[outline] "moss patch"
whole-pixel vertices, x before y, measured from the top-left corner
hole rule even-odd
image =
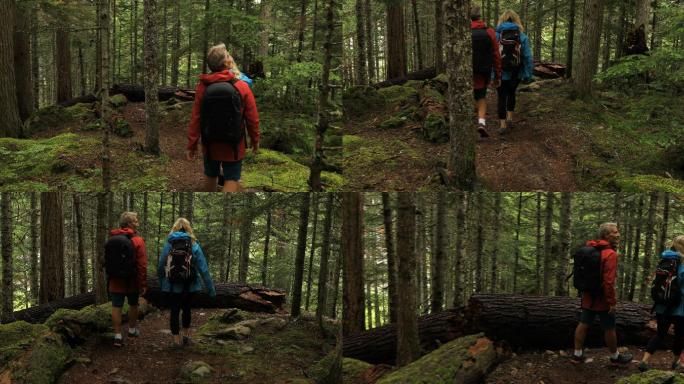
[[[128,100],[125,95],[121,94],[118,94],[114,95],[109,98],[109,102],[115,107],[121,107],[127,104]]]
[[[634,175],[630,176],[621,176],[616,179],[616,183],[620,190],[627,192],[649,192],[653,191],[677,193],[680,194],[684,193],[684,181],[680,180],[652,175]]]
[[[51,106],[37,110],[27,121],[27,128],[25,134],[29,135],[46,130],[51,129],[57,130],[64,129],[74,130],[87,122],[95,119],[93,108],[93,104],[79,103],[69,107],[63,107],[56,105]]]
[[[423,130],[422,130],[424,138],[431,142],[440,143],[445,143],[449,141],[449,129],[444,115],[437,113],[432,113],[432,112],[427,115],[425,120],[423,124]]]
[[[617,384],[684,384],[684,379],[682,376],[670,371],[650,370],[649,371],[632,375],[628,377],[622,378],[617,381]]]
[[[169,158],[163,155],[158,157],[136,150],[127,153],[124,158],[115,159],[117,166],[117,171],[113,174],[115,178],[114,183],[116,189],[127,191],[153,191],[166,190],[169,182],[169,179],[164,170]],[[137,165],[132,168],[131,164]]]
[[[39,384],[51,384],[57,381],[62,372],[71,358],[72,350],[67,344],[63,342],[60,336],[52,333],[45,333],[35,342],[26,356],[22,358],[19,364],[15,367],[13,362],[11,368],[12,382]]]
[[[386,129],[399,128],[403,126],[404,126],[407,121],[407,117],[393,116],[378,125],[378,128],[382,129]]]
[[[70,133],[66,133],[48,139],[26,140],[22,139],[0,138],[0,161],[3,165],[0,169],[1,190],[12,191],[60,189],[65,188],[69,190],[82,191],[95,189],[99,182],[96,178],[97,172],[91,166],[99,161],[101,143],[97,140]]]
[[[398,85],[382,88],[377,91],[389,104],[400,103],[416,103],[418,100],[418,91],[413,86],[409,85]]]
[[[342,94],[342,102],[344,115],[346,119],[354,119],[354,117],[364,115],[369,112],[372,112],[379,108],[382,108],[386,103],[384,96],[377,90],[373,87],[367,86],[356,86],[348,89]]]
[[[356,377],[374,366],[366,362],[354,359],[348,358],[343,358],[342,362],[343,378],[343,382],[351,381],[355,377]]]
[[[263,149],[255,157],[251,152],[247,154],[243,167],[242,178],[245,187],[251,189],[288,192],[304,191],[308,190],[308,179],[310,171],[308,167],[296,162],[286,155],[275,151]],[[338,174],[327,172],[322,172],[321,177],[326,189],[334,190],[339,189],[343,182],[343,178]]]
[[[0,340],[3,340],[0,344],[0,371],[4,370],[8,362],[19,355],[32,344],[36,337],[48,329],[43,324],[30,324],[24,321],[17,321],[15,322],[0,325]]]

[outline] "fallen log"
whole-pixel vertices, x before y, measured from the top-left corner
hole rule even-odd
[[[580,302],[579,298],[490,294],[479,294],[471,297],[467,307],[459,309],[452,309],[438,313],[419,317],[419,334],[422,348],[427,351],[431,351],[441,344],[461,336],[480,332],[484,332],[487,337],[497,341],[505,341],[514,348],[523,349],[559,349],[571,347],[580,309]],[[380,363],[393,364],[396,356],[396,327],[392,324],[344,337],[343,356],[376,364]],[[655,334],[655,323],[650,316],[650,305],[627,302],[619,302],[617,314],[617,331],[620,344],[643,345]],[[595,325],[591,327],[586,340],[586,346],[604,346],[603,335],[597,319]]]
[[[109,94],[124,94],[128,100],[132,102],[145,102],[145,93],[144,86],[135,84],[115,84]],[[158,89],[158,93],[159,101],[165,101],[174,97],[179,90],[177,87],[169,86],[160,86]]]
[[[228,308],[232,307],[255,312],[262,312],[273,313],[281,309],[286,297],[284,290],[268,288],[256,285],[233,283],[221,283],[215,285],[217,294],[216,298],[211,298],[203,291],[196,294],[193,299],[193,308]],[[50,315],[60,308],[73,309],[80,309],[95,303],[95,294],[91,292],[55,301],[45,304],[14,312],[14,320],[23,320],[30,323],[41,323],[48,319]],[[153,305],[157,307],[167,307],[167,297],[160,289],[158,279],[151,278],[147,280],[148,288],[145,298]]]
[[[401,77],[389,79],[375,84],[373,85],[376,89],[383,88],[395,85],[401,85],[405,83],[410,80],[425,80],[435,78],[437,75],[435,68],[429,68],[420,70],[408,73],[406,77]]]
[[[75,105],[79,103],[92,103],[97,101],[98,99],[95,95],[91,94],[81,96],[68,100],[58,103],[59,106],[65,107],[69,107]]]
[[[564,77],[566,73],[566,66],[561,64],[545,62],[535,62],[534,67],[533,74],[539,78],[548,79],[553,79],[557,78]]]

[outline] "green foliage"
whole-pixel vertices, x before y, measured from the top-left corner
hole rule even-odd
[[[259,154],[255,156],[250,152],[245,159],[242,175],[242,179],[245,187],[249,189],[256,189],[260,190],[289,192],[304,191],[308,190],[308,183],[309,170],[308,166],[297,163],[286,155],[278,152],[267,150],[261,150]],[[337,174],[329,172],[322,172],[322,182],[327,189],[339,189],[343,181],[342,177]]]
[[[342,102],[345,119],[353,119],[359,116],[363,116],[369,113],[377,112],[378,109],[385,106],[385,98],[380,94],[376,88],[368,86],[354,86],[345,90],[342,96]]]
[[[113,106],[117,108],[121,107],[127,104],[128,100],[125,95],[121,94],[117,94],[112,96],[109,98],[109,101],[112,105]],[[173,100],[175,99],[171,99],[169,100]]]
[[[322,67],[321,63],[308,61],[297,63],[288,63],[284,55],[276,55],[265,60],[264,65],[271,68],[286,68],[277,72],[273,71],[266,79],[258,79],[254,85],[254,93],[257,99],[257,103],[261,108],[281,110],[312,114],[316,112],[318,103],[318,87],[312,86],[321,78]]]
[[[657,370],[649,370],[649,371],[632,375],[618,380],[616,384],[666,384],[664,383],[673,384],[684,384],[684,378],[680,375],[674,372]]]
[[[649,87],[671,92],[675,94],[684,90],[684,52],[681,48],[663,47],[652,52],[649,56],[635,55],[627,56],[619,60],[617,64],[600,73],[596,77],[599,82],[610,85],[627,92],[632,89],[634,84],[643,83],[650,78]]]
[[[432,113],[432,112],[427,115],[425,120],[423,124],[423,136],[428,140],[432,142],[439,143],[445,143],[449,141],[449,129],[444,115],[437,113]]]
[[[381,88],[377,91],[389,104],[398,103],[413,103],[418,101],[418,93],[416,89],[409,84],[404,85],[397,85],[389,87]]]
[[[79,127],[85,122],[94,120],[94,113],[92,109],[92,104],[80,103],[69,107],[63,107],[56,105],[51,106],[37,110],[27,121],[25,134],[29,135],[48,130],[70,129],[74,130]]]
[[[3,340],[0,344],[0,371],[4,370],[8,362],[18,356],[24,351],[29,348],[35,338],[47,330],[45,326],[41,324],[30,324],[24,321],[17,321],[5,324],[0,324],[0,340]]]
[[[407,121],[407,117],[393,116],[392,116],[387,119],[379,124],[378,128],[382,129],[386,129],[399,128],[403,126],[404,126]]]
[[[312,147],[314,139],[315,123],[311,116],[302,114],[294,115],[289,115],[268,110],[261,114],[260,119],[261,140],[260,143],[261,147],[292,155],[301,155],[310,156],[312,152]]]

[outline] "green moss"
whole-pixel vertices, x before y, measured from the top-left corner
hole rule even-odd
[[[38,339],[33,345],[26,359],[22,361],[21,365],[15,369],[12,369],[12,382],[38,384],[51,384],[57,381],[66,366],[71,359],[72,350],[67,344],[63,342],[60,336],[50,333],[46,333],[38,338]]]
[[[79,121],[83,122],[94,118],[94,112],[92,108],[92,104],[79,103],[72,106],[64,108],[64,110],[67,119],[70,119],[75,121]]]
[[[0,344],[0,371],[4,370],[8,362],[18,356],[32,344],[35,338],[48,329],[43,324],[30,324],[24,321],[17,321],[5,324],[0,324],[0,340],[3,340]]]
[[[418,101],[418,93],[416,89],[411,86],[407,85],[398,85],[379,89],[378,92],[387,102],[388,104],[401,103],[413,103]]]
[[[129,102],[125,95],[121,94],[117,94],[115,95],[114,95],[109,98],[109,102],[115,107],[117,108],[125,105]]]
[[[79,310],[75,310],[60,308],[46,320],[45,325],[55,332],[62,334],[68,337],[73,337],[74,335],[69,327],[71,323],[76,323],[80,325],[78,331],[82,334],[85,329],[95,332],[99,332],[107,330],[111,325],[111,305],[106,304],[98,306],[92,305]]]
[[[428,99],[436,103],[442,104],[446,103],[446,100],[443,94],[439,92],[439,90],[433,87],[424,87],[422,91],[422,93],[421,97],[424,99]]]
[[[444,83],[446,83],[448,84],[448,75],[444,72],[442,73],[441,73],[433,79],[431,80]]]
[[[404,126],[408,119],[406,117],[392,116],[378,125],[378,128],[383,129],[388,129],[399,128],[403,126]]]
[[[348,358],[343,358],[342,363],[343,378],[343,382],[350,382],[355,377],[373,367],[373,365],[366,362],[354,359]]]
[[[679,194],[684,193],[684,181],[653,175],[632,175],[619,177],[616,179],[616,183],[621,190],[627,192],[648,192],[653,191],[677,193]]]
[[[420,80],[408,80],[404,85],[404,86],[414,88],[415,90],[419,90],[423,87],[424,83],[424,81]]]
[[[72,176],[87,180],[88,167],[98,161],[101,144],[98,140],[68,133],[46,139],[28,140],[22,139],[0,138],[0,161],[3,165],[0,169],[1,190],[18,191],[39,186],[38,189],[45,190],[44,185],[50,185],[53,189],[65,187],[65,179]]]
[[[431,142],[440,143],[445,143],[449,141],[449,131],[447,123],[444,115],[432,112],[427,115],[425,120],[423,124],[423,134],[424,138]]]
[[[344,115],[346,119],[353,119],[358,116],[362,116],[369,112],[373,112],[382,107],[386,104],[385,99],[380,92],[373,87],[367,86],[357,86],[347,89],[342,96],[342,102]]]
[[[125,157],[115,159],[116,163],[124,165],[120,168],[126,171],[116,173],[114,182],[116,190],[131,191],[159,191],[166,190],[169,183],[169,178],[166,174],[165,168],[168,163],[168,157],[163,155],[159,157],[151,155],[135,150],[127,153]],[[135,167],[131,167],[130,164],[135,164]]]
[[[123,118],[117,118],[114,123],[113,133],[120,137],[129,138],[133,136],[134,134],[129,122]]]
[[[381,384],[447,384],[463,382],[465,375],[473,379],[477,376],[484,376],[495,357],[489,355],[496,353],[490,344],[487,348],[475,346],[483,334],[477,334],[460,338],[443,345],[438,349],[422,357],[418,360],[383,377],[376,383]],[[483,356],[482,360],[477,358],[470,352],[473,347],[479,349],[478,356]]]
[[[244,186],[249,189],[254,189],[272,191],[294,192],[299,191],[307,191],[308,187],[309,167],[296,162],[286,155],[279,152],[263,149],[255,157],[251,152],[246,156],[243,168],[242,179]],[[334,190],[339,188],[344,181],[340,175],[329,172],[322,172],[321,177],[326,189]]]
[[[684,379],[682,376],[670,371],[650,370],[649,371],[622,378],[617,381],[617,384],[684,384]]]
[[[363,144],[364,140],[362,137],[354,135],[344,135],[343,138],[343,146],[345,150],[353,148]]]

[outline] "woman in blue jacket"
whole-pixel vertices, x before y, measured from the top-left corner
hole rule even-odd
[[[652,337],[648,342],[647,349],[638,367],[641,372],[645,371],[650,368],[648,363],[651,357],[662,344],[663,340],[667,334],[671,324],[674,324],[675,334],[672,351],[674,358],[671,368],[679,370],[684,368],[684,361],[682,358],[682,352],[684,344],[684,257],[684,235],[680,235],[673,240],[671,246],[661,254],[661,259],[679,261],[677,276],[683,299],[675,307],[669,307],[664,304],[657,304],[654,306],[657,322],[657,334]]]
[[[198,277],[201,276],[210,297],[216,297],[215,289],[204,254],[194,235],[188,219],[180,218],[173,225],[160,257],[158,268],[158,275],[162,292],[168,293],[171,310],[170,327],[176,346],[189,344],[191,317],[191,305],[194,294],[203,290]],[[179,318],[182,309],[182,333],[180,333]]]
[[[534,65],[528,36],[524,32],[524,28],[518,14],[512,10],[507,10],[499,17],[496,35],[501,55],[502,65],[502,72],[501,85],[497,88],[498,98],[498,115],[500,122],[500,128],[498,133],[502,135],[507,133],[511,130],[516,101],[516,92],[520,81],[529,82],[532,78]]]

